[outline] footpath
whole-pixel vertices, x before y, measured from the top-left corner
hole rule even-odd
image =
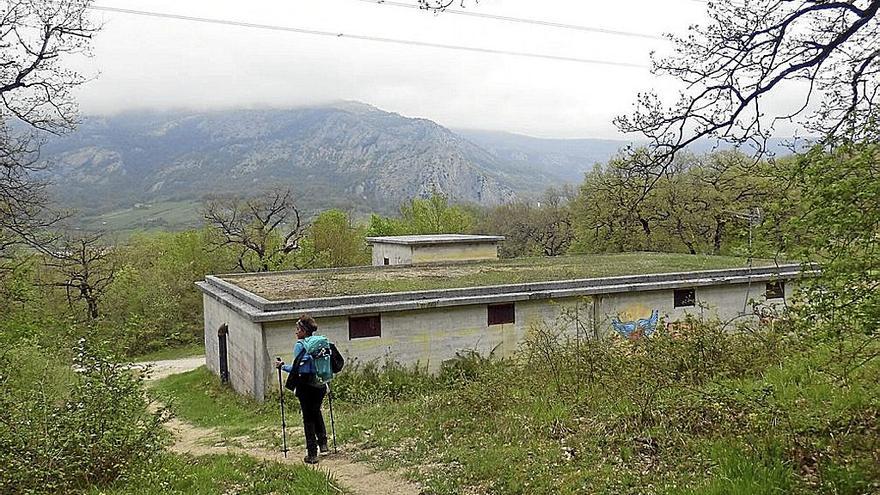
[[[228,453],[246,455],[265,461],[303,465],[302,459],[304,452],[290,451],[287,458],[283,457],[282,453],[259,447],[247,437],[240,437],[223,441],[220,431],[210,428],[202,428],[173,417],[166,425],[175,438],[171,450],[175,452],[197,456]],[[312,468],[328,473],[345,491],[357,495],[418,495],[422,492],[418,485],[407,481],[392,472],[375,470],[367,464],[353,460],[342,445],[337,451],[320,458],[320,463]],[[195,369],[205,364],[204,357],[178,359],[140,363],[138,365],[150,365],[152,369],[151,380],[156,380]],[[292,437],[302,436],[302,427],[290,426],[287,433]],[[295,426],[297,417],[295,407],[288,420]]]

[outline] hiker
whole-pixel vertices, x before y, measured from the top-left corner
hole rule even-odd
[[[322,453],[328,453],[327,436],[325,425],[321,410],[322,403],[327,391],[326,384],[317,385],[313,379],[317,371],[312,358],[305,350],[304,339],[312,336],[318,329],[315,319],[303,314],[296,322],[295,328],[297,340],[293,348],[293,363],[288,365],[281,361],[276,361],[276,366],[286,372],[295,376],[296,384],[294,393],[297,397],[300,403],[302,413],[307,452],[304,462],[310,464],[316,464],[318,460],[318,450]]]

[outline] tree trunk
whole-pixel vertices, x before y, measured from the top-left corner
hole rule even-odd
[[[722,220],[716,218],[716,225],[713,237],[713,254],[718,255],[720,252],[723,234],[723,232],[726,222]]]

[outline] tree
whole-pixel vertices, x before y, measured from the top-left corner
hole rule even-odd
[[[73,307],[75,302],[83,302],[86,306],[86,313],[89,320],[95,320],[100,316],[99,305],[116,274],[116,265],[112,255],[112,249],[104,243],[103,234],[95,233],[86,235],[64,238],[55,249],[44,251],[48,257],[45,265],[55,270],[54,279],[60,276],[60,280],[49,282],[48,285],[64,288],[69,306]]]
[[[469,232],[475,222],[475,215],[465,207],[458,205],[450,205],[447,197],[435,191],[429,198],[421,199],[415,197],[400,207],[401,215],[399,219],[381,217],[373,214],[368,231],[369,236],[386,235],[460,233]]]
[[[680,154],[650,190],[645,191],[639,174],[632,174],[631,155],[624,154],[612,160],[604,167],[598,167],[588,174],[574,205],[578,249],[589,251],[621,251],[644,250],[677,251],[682,247],[691,254],[704,253],[719,254],[730,247],[730,241],[739,237],[744,227],[740,221],[745,216],[765,207],[772,182],[761,176],[767,171],[753,163],[749,157],[735,151],[722,151],[703,156]]]
[[[299,211],[294,203],[290,189],[276,188],[254,198],[243,200],[232,198],[218,198],[209,200],[204,207],[204,217],[213,230],[214,236],[211,243],[214,248],[229,247],[237,252],[237,264],[240,269],[246,271],[269,271],[283,267],[290,254],[297,250],[306,230]]]
[[[454,4],[457,3],[463,8],[466,4],[466,0],[418,0],[418,4],[420,8],[431,11],[437,12],[442,11]],[[474,0],[475,4],[480,0]]]
[[[822,277],[806,280],[806,296],[800,310],[810,333],[832,338],[836,355],[828,367],[837,368],[841,380],[847,381],[851,371],[880,356],[880,348],[877,344],[880,337],[880,200],[880,146],[876,143],[843,145],[830,154],[817,148],[793,161],[789,169],[796,187],[797,214],[789,217],[783,247],[789,255],[805,261],[820,263]]]
[[[365,242],[365,228],[353,226],[350,216],[346,212],[336,209],[324,211],[313,220],[309,229],[309,239],[316,254],[318,266],[337,267],[365,265],[370,264],[370,255]]]
[[[646,190],[656,184],[677,153],[701,138],[716,138],[739,144],[750,144],[759,154],[763,152],[777,122],[795,120],[818,137],[821,144],[833,146],[842,142],[876,141],[880,135],[876,124],[879,116],[877,102],[880,86],[880,23],[877,16],[880,0],[831,1],[827,0],[755,0],[744,4],[729,2],[709,2],[709,25],[692,27],[687,36],[669,36],[675,45],[675,55],[653,60],[653,74],[676,77],[686,85],[678,101],[668,108],[655,93],[640,94],[632,115],[617,118],[615,122],[622,131],[639,133],[648,138],[651,160],[633,164],[634,173],[639,173]],[[769,95],[797,90],[796,82],[805,83],[798,109],[783,115],[765,115],[764,101]],[[810,106],[817,95],[821,101],[816,109]]]
[[[474,220],[472,215],[462,207],[450,205],[447,196],[434,192],[428,199],[414,199],[401,207],[401,213],[404,223],[408,225],[411,233],[421,234],[462,233],[467,231],[473,224]]]
[[[574,237],[569,203],[575,196],[575,191],[565,187],[561,189],[549,188],[538,202],[520,201],[504,204],[490,210],[478,224],[479,231],[494,234],[505,235],[505,241],[501,247],[501,255],[505,257],[532,255],[554,256],[566,253]]]
[[[611,159],[605,166],[597,165],[587,175],[573,206],[577,249],[581,251],[596,252],[616,252],[652,249],[655,224],[658,220],[657,211],[652,202],[654,197],[645,197],[642,183],[630,171],[629,160],[639,159],[640,155],[632,154]]]
[[[45,229],[58,221],[60,214],[47,214],[44,208],[47,202],[45,182],[37,176],[44,165],[39,160],[38,150],[44,139],[42,132],[59,134],[72,130],[77,121],[77,109],[71,90],[84,82],[86,78],[62,66],[63,61],[73,54],[88,52],[90,40],[98,28],[91,23],[85,14],[91,0],[21,0],[13,2],[4,2],[0,9],[0,257],[6,257],[14,245],[21,243],[47,245],[50,240],[44,237]]]

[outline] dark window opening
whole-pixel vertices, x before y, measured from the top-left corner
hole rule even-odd
[[[683,307],[691,307],[695,306],[695,289],[691,288],[686,289],[678,289],[674,290],[674,308]]]
[[[390,265],[390,261],[389,258],[385,257],[383,259],[383,264],[387,266],[388,265]]]
[[[491,305],[487,306],[488,314],[488,325],[497,325],[502,324],[515,323],[515,306],[513,302],[508,304]]]
[[[229,382],[229,376],[227,352],[227,347],[228,325],[225,323],[218,328],[218,349],[219,365],[221,382],[225,384]]]
[[[380,315],[373,315],[369,316],[349,317],[349,340],[353,339],[371,337],[381,337],[381,319]]]
[[[765,299],[775,299],[784,298],[784,281],[774,281],[766,283]]]

